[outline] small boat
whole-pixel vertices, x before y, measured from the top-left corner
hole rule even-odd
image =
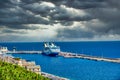
[[[50,56],[57,56],[58,55],[60,51],[60,47],[55,45],[54,43],[50,42],[45,42],[44,44],[44,48],[42,52],[42,54],[44,54]]]

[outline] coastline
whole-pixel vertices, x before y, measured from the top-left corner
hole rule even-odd
[[[26,70],[34,72],[48,78],[54,80],[69,80],[69,79],[58,76],[48,73],[44,72],[41,71],[41,67],[40,66],[35,64],[35,62],[31,61],[33,62],[29,62],[25,60],[19,58],[15,58],[7,55],[7,56],[3,54],[0,55],[0,60],[4,62],[15,64],[20,66],[26,68]]]

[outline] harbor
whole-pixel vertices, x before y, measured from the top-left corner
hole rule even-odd
[[[52,57],[54,53],[55,55],[54,57],[59,57],[59,56],[63,57],[67,59],[68,58],[74,58],[83,59],[95,61],[102,61],[116,63],[120,63],[120,59],[118,58],[108,58],[101,56],[103,57],[89,55],[77,53],[65,52],[63,52],[59,50],[60,48],[56,46],[50,45],[49,51],[47,52],[46,53],[46,49],[44,49],[45,54],[50,54],[52,53]],[[33,62],[28,62],[24,60],[21,59],[19,62],[10,58],[7,59],[9,62],[12,61],[14,65],[15,62],[15,64],[22,65],[22,67],[25,67],[26,69],[34,72],[49,78],[53,80],[69,80],[69,79],[61,77],[51,74],[44,72],[41,71],[41,67],[40,66],[35,64],[35,62],[31,61]],[[42,51],[44,50],[39,50],[40,51],[36,50],[37,51],[33,50],[28,50],[30,51],[24,50],[20,50],[18,51],[14,49],[12,50],[8,50],[7,47],[3,47],[1,50],[1,53],[4,54],[22,54],[20,55],[25,54],[26,56],[26,54],[30,55],[28,54],[33,54],[42,55]],[[44,47],[47,48],[49,47],[49,46],[48,44],[47,46]],[[58,53],[56,56],[56,51]],[[52,50],[52,52],[50,53],[49,52]],[[48,56],[50,55],[45,55]]]
[[[85,54],[77,54],[77,53],[63,52],[59,50],[59,52],[57,52],[58,53],[58,56],[62,56],[66,58],[80,58],[80,59],[94,60],[94,61],[106,61],[106,62],[114,62],[114,63],[120,63],[120,59],[119,58],[107,58],[102,56],[102,57],[98,57],[98,56],[90,56],[90,55],[85,55]],[[42,54],[42,51],[34,51],[32,50],[32,51],[17,51],[14,49],[11,51],[7,49],[7,47],[1,47],[1,49],[0,49],[1,53],[3,53],[3,54]],[[46,53],[49,53],[49,52],[46,52]],[[56,53],[54,53],[55,55]],[[54,47],[54,46],[51,46]],[[52,44],[53,45],[53,44]],[[46,46],[46,45],[45,46]]]
[[[62,56],[66,58],[77,58],[90,60],[99,61],[104,61],[109,62],[120,63],[120,59],[118,58],[109,58],[103,57],[93,56],[82,54],[73,53],[67,52],[60,52],[62,51],[58,52],[58,56]],[[19,54],[42,54],[42,51],[17,51],[13,49],[13,51],[9,51],[7,48],[8,47],[2,47],[0,51],[4,54],[16,54],[14,53]]]
[[[120,80],[120,0],[0,0],[0,80]]]

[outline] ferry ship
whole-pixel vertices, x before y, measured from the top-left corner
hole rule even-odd
[[[60,51],[60,47],[58,46],[57,46],[51,42],[45,42],[44,44],[44,48],[42,54],[44,54],[50,56],[57,56],[58,55]]]

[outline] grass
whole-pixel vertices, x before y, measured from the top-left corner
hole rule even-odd
[[[28,71],[24,68],[17,65],[13,65],[13,64],[0,61],[0,80],[51,80],[40,75],[30,71]]]

